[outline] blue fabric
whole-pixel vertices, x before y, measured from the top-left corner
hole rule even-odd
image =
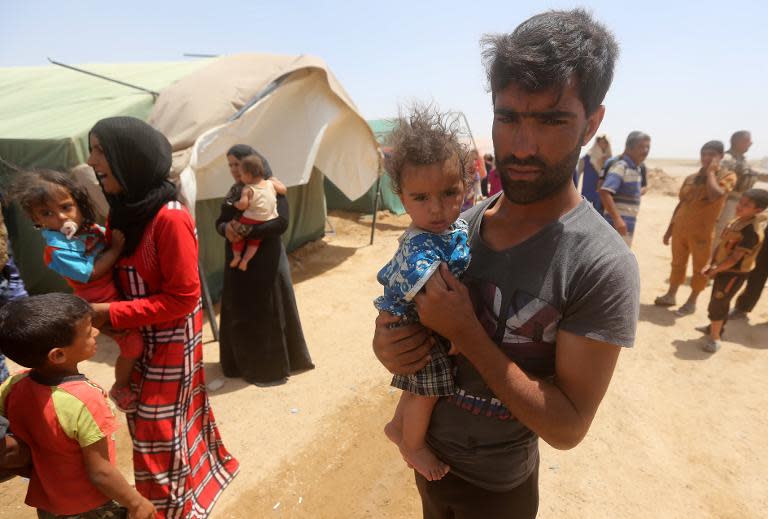
[[[96,232],[90,232],[76,235],[71,240],[66,238],[63,234],[57,231],[43,230],[42,234],[50,250],[50,260],[47,265],[51,269],[66,278],[82,283],[88,283],[93,272],[95,257],[104,247],[103,232],[99,227]],[[90,239],[95,240],[96,246],[89,252],[86,241]]]
[[[377,279],[384,287],[384,295],[377,298],[374,302],[376,308],[393,314],[418,320],[412,301],[413,297],[439,266],[441,262],[446,262],[450,270],[457,277],[463,274],[470,262],[470,252],[467,242],[467,222],[459,219],[445,232],[437,234],[419,229],[410,229],[401,237],[399,247],[393,258],[378,272]]]
[[[584,163],[582,186],[581,192],[584,198],[588,200],[600,214],[603,210],[598,191],[597,186],[599,178],[599,173],[595,168],[591,161],[591,157],[589,155],[585,155],[583,159]]]

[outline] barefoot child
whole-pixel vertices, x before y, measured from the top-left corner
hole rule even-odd
[[[80,517],[125,517],[126,510],[132,519],[149,519],[155,517],[155,510],[152,504],[129,485],[115,466],[115,446],[113,436],[118,427],[117,422],[103,390],[77,371],[79,363],[95,355],[98,330],[91,326],[91,306],[79,297],[67,294],[53,293],[12,301],[0,310],[0,341],[8,358],[31,370],[13,375],[0,386],[0,414],[9,420],[14,435],[30,448],[33,468],[25,502],[38,510],[38,517],[46,519],[75,516]]]
[[[412,219],[412,224],[400,239],[400,245],[394,257],[378,274],[377,279],[384,287],[384,294],[373,302],[377,309],[402,317],[402,323],[419,320],[412,299],[443,262],[447,263],[452,273],[459,277],[469,265],[470,255],[467,243],[467,223],[458,219],[465,192],[474,173],[467,149],[458,142],[455,128],[446,122],[446,117],[430,108],[418,107],[406,118],[401,118],[391,137],[393,149],[387,161],[387,170],[391,176],[394,190],[398,193],[406,211]],[[441,479],[450,468],[438,459],[427,446],[425,439],[432,411],[439,397],[452,395],[454,391],[452,367],[444,340],[438,340],[432,350],[430,363],[414,375],[406,376],[395,375],[391,385],[404,390],[392,420],[385,428],[386,435],[398,445],[405,460],[429,481]]]
[[[761,189],[750,189],[743,193],[736,206],[735,211],[736,218],[730,222],[722,232],[710,263],[701,270],[702,274],[714,279],[711,298],[708,309],[710,325],[701,329],[709,334],[704,340],[703,350],[712,353],[717,352],[721,346],[720,341],[723,329],[728,316],[731,299],[739,290],[754,267],[755,259],[761,247],[764,237],[765,219],[758,215],[768,207],[768,191]]]
[[[95,215],[91,202],[82,186],[75,183],[69,175],[51,170],[38,170],[25,173],[14,187],[14,197],[37,227],[41,229],[46,242],[44,261],[48,267],[61,275],[72,288],[75,294],[92,303],[109,302],[120,299],[112,278],[112,267],[119,258],[124,244],[123,234],[116,230],[112,232],[112,244],[108,244],[104,228],[94,223]],[[127,333],[113,336],[121,350],[115,364],[115,383],[108,394],[122,412],[135,412],[137,396],[129,387],[129,379],[135,363],[143,351],[143,340],[138,330],[132,330]]]
[[[266,179],[262,160],[258,156],[252,155],[244,158],[240,163],[240,179],[243,185],[241,192],[240,199],[233,204],[235,208],[244,212],[238,220],[241,226],[247,226],[256,225],[278,217],[276,206],[276,198],[277,194],[274,184]],[[233,259],[230,264],[232,268],[236,267],[243,271],[247,270],[248,263],[255,256],[261,240],[239,240],[231,244],[233,252]],[[244,227],[242,234],[246,234],[250,231],[250,227]]]

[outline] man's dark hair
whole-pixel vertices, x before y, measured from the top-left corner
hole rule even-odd
[[[705,143],[701,148],[701,152],[708,151],[712,151],[723,156],[724,152],[724,145],[721,141],[717,140],[712,140]]]
[[[651,138],[649,135],[641,131],[633,131],[628,134],[625,144],[625,150],[629,150],[633,148],[637,144],[643,141],[650,140]]]
[[[0,343],[3,354],[15,362],[25,367],[35,369],[45,365],[48,353],[51,349],[71,346],[76,336],[78,322],[92,313],[91,306],[81,298],[70,294],[58,293],[49,293],[10,301],[0,309]]]
[[[513,83],[529,92],[539,92],[554,88],[561,92],[573,77],[577,83],[578,94],[587,115],[592,114],[602,102],[612,81],[615,62],[618,56],[619,47],[612,33],[602,24],[594,20],[588,12],[581,8],[568,11],[550,11],[533,16],[519,25],[512,33],[486,35],[481,38],[482,54],[494,101],[497,93]]]
[[[38,169],[24,172],[14,182],[9,191],[9,197],[20,205],[26,214],[31,218],[34,208],[46,203],[59,191],[63,190],[69,193],[78,207],[83,217],[83,227],[95,223],[96,212],[84,186],[78,183],[71,174],[47,169]]]
[[[402,174],[405,165],[420,166],[442,163],[452,158],[460,178],[465,188],[471,184],[474,170],[468,147],[459,141],[459,121],[448,114],[441,113],[432,105],[415,104],[409,108],[408,113],[402,113],[394,122],[394,129],[386,141],[391,148],[385,159],[385,166],[392,182],[393,191],[399,195],[402,191]]]
[[[764,189],[753,188],[744,192],[743,195],[749,199],[754,203],[756,207],[763,210],[768,208],[768,191]]]
[[[746,130],[741,130],[733,133],[730,139],[731,148],[732,147],[733,147],[737,141],[746,137],[750,135],[750,132]]]

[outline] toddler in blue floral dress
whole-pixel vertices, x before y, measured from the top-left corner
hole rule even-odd
[[[429,107],[416,106],[409,115],[398,119],[391,138],[392,149],[387,158],[387,170],[391,177],[394,190],[398,193],[406,211],[412,219],[412,224],[399,240],[399,247],[393,258],[378,273],[377,279],[384,287],[384,294],[374,301],[375,308],[401,317],[400,325],[419,320],[412,300],[442,263],[446,263],[454,276],[461,276],[469,265],[470,257],[466,222],[458,218],[472,168],[468,150],[457,138],[457,127],[444,115]],[[453,367],[447,351],[450,346],[443,338],[437,337],[427,365],[412,376],[394,375],[392,385],[403,390],[395,415],[384,431],[399,448],[405,460],[429,481],[441,479],[450,468],[433,454],[425,439],[433,408],[439,397],[454,394]]]

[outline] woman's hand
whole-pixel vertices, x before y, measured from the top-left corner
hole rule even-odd
[[[237,231],[236,227],[237,223],[233,220],[231,220],[226,224],[225,231],[225,236],[228,241],[234,243],[241,241],[243,238]]]
[[[111,328],[111,324],[109,312],[110,303],[91,303],[92,310],[91,323],[93,327],[99,329],[108,327]]]

